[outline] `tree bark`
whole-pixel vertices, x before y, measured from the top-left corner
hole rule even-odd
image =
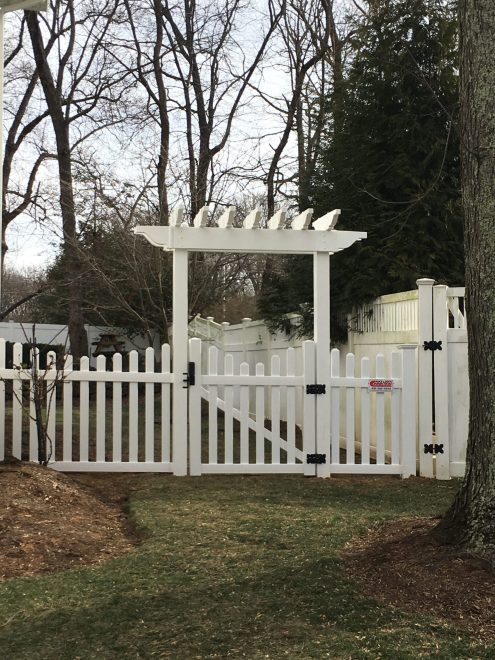
[[[492,0],[460,0],[459,7],[460,28],[460,92],[461,114],[460,120],[463,204],[465,217],[464,225],[470,401],[469,431],[466,460],[466,474],[458,496],[436,530],[446,542],[456,544],[470,552],[486,559],[495,565],[495,188],[495,113],[493,107],[493,92],[495,86],[495,4]]]
[[[57,158],[59,170],[60,192],[60,201],[63,229],[63,241],[68,287],[68,303],[69,315],[68,324],[70,347],[71,353],[76,361],[88,352],[87,336],[84,324],[82,309],[81,268],[79,249],[77,243],[77,230],[73,188],[72,164],[69,134],[69,123],[64,115],[60,90],[56,86],[46,56],[45,50],[36,12],[26,11],[25,14],[33,49],[36,64],[55,135],[57,148]]]

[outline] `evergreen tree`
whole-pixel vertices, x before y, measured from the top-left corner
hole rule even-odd
[[[328,116],[326,138],[312,192],[316,218],[335,207],[343,209],[338,228],[368,231],[368,239],[332,258],[332,287],[333,337],[337,339],[339,319],[354,306],[373,299],[378,295],[415,288],[415,280],[423,275],[456,285],[463,283],[462,217],[459,187],[459,142],[455,123],[458,103],[457,48],[457,28],[454,5],[443,0],[381,0],[370,3],[368,16],[358,25],[352,41],[353,57],[346,77],[342,108],[342,130],[334,132],[332,98],[328,98]],[[288,259],[273,287],[278,288],[277,305],[269,309],[270,295],[265,296],[263,310],[279,327],[281,314],[288,311],[311,310],[311,262],[306,258],[295,268],[295,259]],[[307,313],[302,327],[307,331],[311,321]]]

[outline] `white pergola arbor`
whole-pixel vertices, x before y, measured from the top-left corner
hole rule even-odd
[[[48,7],[48,0],[0,0],[0,207],[3,196],[3,161],[4,157],[3,148],[3,99],[4,77],[4,17],[7,13],[18,10],[39,11],[46,11]],[[3,252],[0,244],[0,307],[1,309],[3,277]],[[0,240],[3,233],[3,209],[0,208]]]
[[[314,339],[316,343],[316,379],[318,383],[326,385],[326,393],[315,397],[316,415],[316,449],[318,453],[325,453],[325,443],[330,427],[330,255],[340,251],[367,237],[366,232],[336,230],[335,226],[340,214],[339,208],[312,222],[313,210],[307,209],[291,221],[290,228],[286,228],[286,210],[279,210],[267,223],[266,228],[261,228],[261,212],[258,208],[250,212],[244,220],[242,227],[234,227],[235,208],[230,206],[218,220],[215,226],[209,226],[208,207],[203,207],[194,219],[191,226],[184,221],[182,208],[177,209],[171,214],[168,226],[138,226],[133,229],[135,234],[142,235],[153,245],[173,253],[173,370],[174,374],[173,397],[173,453],[178,475],[187,474],[187,389],[183,388],[182,379],[188,364],[188,252],[219,252],[281,254],[313,254],[314,320]],[[329,464],[318,466],[318,476],[328,476]]]

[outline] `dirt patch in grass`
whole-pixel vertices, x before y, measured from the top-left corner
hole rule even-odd
[[[347,576],[359,585],[361,591],[364,595],[378,599],[406,611],[423,614],[431,614],[435,621],[439,619],[466,629],[477,638],[483,641],[493,641],[495,637],[495,573],[484,563],[466,555],[451,547],[440,545],[429,533],[439,520],[434,518],[417,518],[400,520],[380,526],[363,537],[355,539],[347,545],[342,553]]]
[[[53,572],[85,564],[98,563],[128,551],[133,547],[137,538],[122,510],[128,488],[111,479],[107,480],[107,485],[99,490],[92,485],[91,481],[65,475],[34,464],[13,460],[0,463],[0,579]]]

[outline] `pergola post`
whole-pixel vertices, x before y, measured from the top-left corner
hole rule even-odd
[[[188,391],[184,384],[185,373],[187,373],[188,363],[188,250],[176,249],[173,253],[173,322],[172,361],[174,375],[173,392],[173,412],[172,457],[174,468],[174,475],[184,477],[187,473],[187,458],[188,418],[186,413],[188,402]]]
[[[313,254],[314,323],[314,339],[316,343],[316,383],[325,385],[325,393],[317,395],[316,400],[316,453],[326,455],[326,463],[317,465],[317,476],[326,477],[330,475],[330,345],[330,258],[329,252],[318,252]]]

